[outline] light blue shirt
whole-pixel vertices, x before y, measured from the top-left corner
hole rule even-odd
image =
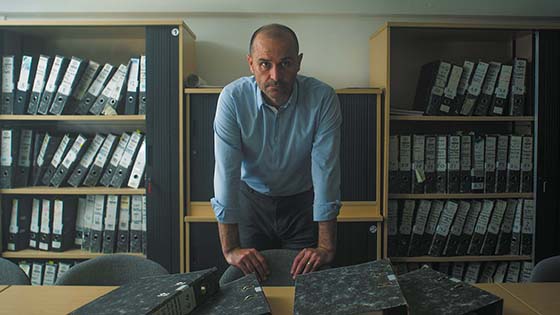
[[[256,82],[254,76],[241,78],[225,86],[219,97],[214,124],[215,159],[214,188],[215,197],[210,200],[218,222],[225,223],[239,223],[239,205],[240,179],[257,192],[271,196],[288,196],[314,189],[313,217],[315,221],[324,221],[336,218],[340,209],[340,126],[342,121],[339,100],[333,89],[318,79],[297,75],[292,94],[286,104],[277,109],[266,103]]]

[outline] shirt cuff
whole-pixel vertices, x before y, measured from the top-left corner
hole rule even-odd
[[[236,224],[238,223],[237,208],[228,208],[219,203],[216,199],[217,198],[213,198],[210,200],[216,218],[219,223],[230,224]]]
[[[335,219],[339,215],[340,209],[342,205],[340,201],[336,201],[327,203],[319,204],[314,205],[313,213],[314,221],[318,222],[323,221],[329,221]]]

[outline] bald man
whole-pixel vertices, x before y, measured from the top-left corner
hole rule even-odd
[[[291,267],[292,276],[313,271],[333,261],[336,250],[336,221],[340,208],[340,162],[339,158],[341,117],[339,101],[333,89],[317,79],[298,75],[303,57],[299,52],[299,46],[296,34],[288,27],[278,24],[269,24],[261,27],[254,32],[251,39],[247,59],[252,76],[241,78],[227,85],[220,94],[214,124],[215,156],[214,190],[215,194],[211,201],[218,223],[222,252],[227,262],[239,268],[246,274],[254,272],[262,279],[266,279],[269,272],[267,262],[259,252],[266,249],[283,248],[300,250]]]

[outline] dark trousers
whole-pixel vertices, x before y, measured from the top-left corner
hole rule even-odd
[[[259,250],[283,248],[288,249],[300,249],[317,246],[317,223],[313,221],[313,203],[314,195],[312,190],[290,196],[273,197],[262,194],[252,189],[242,181],[240,192],[240,209],[241,217],[239,225],[241,248],[254,248]]]

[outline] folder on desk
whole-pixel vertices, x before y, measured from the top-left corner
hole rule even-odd
[[[496,156],[497,136],[493,135],[486,135],[485,139],[484,162],[485,179],[484,186],[484,193],[494,193],[496,188]]]
[[[520,58],[515,58],[514,60],[512,77],[511,94],[509,111],[509,115],[514,116],[523,116],[525,111],[526,85],[527,61],[528,60]]]
[[[13,109],[13,113],[21,115],[26,112],[28,102],[33,81],[33,76],[36,72],[37,62],[32,56],[22,55],[21,66],[19,73],[19,78],[17,83],[14,102]]]
[[[27,248],[29,243],[29,230],[31,218],[31,211],[32,209],[31,200],[27,198],[15,198],[11,200],[11,213],[8,231],[7,250],[12,251],[18,251]]]
[[[431,204],[429,216],[427,220],[425,230],[424,229],[423,241],[421,245],[420,252],[417,256],[427,255],[429,251],[437,226],[443,210],[444,203],[440,200],[432,200]]]
[[[452,224],[450,229],[448,238],[443,251],[443,256],[455,256],[463,231],[467,216],[470,210],[471,204],[466,201],[459,201],[458,209],[454,220]]]
[[[63,113],[68,114],[76,114],[79,105],[86,96],[88,90],[98,73],[100,69],[100,65],[95,61],[89,60],[78,82],[73,90],[67,105],[65,107]]]
[[[48,261],[44,266],[44,273],[42,285],[54,285],[56,280],[57,270],[58,265],[56,264],[52,261]]]
[[[488,115],[491,103],[501,66],[501,63],[497,62],[490,62],[489,65],[486,77],[485,78],[484,83],[473,114],[477,116],[484,116]]]
[[[522,138],[521,136],[510,135],[510,142],[508,158],[507,173],[507,192],[519,192],[520,190],[521,164]]]
[[[60,252],[65,251],[73,247],[75,236],[75,227],[77,211],[76,212],[77,204],[77,198],[58,198],[54,200],[53,223],[51,247],[53,251]]]
[[[507,113],[508,100],[510,83],[512,72],[512,65],[502,65],[497,83],[490,108],[489,115],[503,115]]]
[[[447,185],[446,189],[447,193],[452,193],[452,194],[460,192],[460,181],[461,159],[461,136],[457,135],[450,135],[448,138],[448,160],[447,167],[448,171],[447,180]]]
[[[31,278],[31,285],[42,285],[44,267],[44,263],[38,262],[36,261],[32,263]]]
[[[425,157],[425,135],[412,135],[413,142],[412,147],[413,147],[412,152],[412,193],[424,193],[425,189],[425,165],[424,161]]]
[[[119,203],[119,199],[117,195],[108,195],[107,198],[105,216],[103,234],[103,242],[102,249],[103,253],[115,253],[116,239],[117,235],[116,234],[117,218]]]
[[[521,164],[520,165],[521,174],[520,179],[520,192],[533,192],[533,140],[532,136],[523,136],[522,139]]]
[[[393,199],[388,200],[387,221],[387,253],[388,257],[397,256],[398,232],[398,201]]]
[[[412,146],[411,145],[411,135],[399,135],[399,166],[397,184],[397,192],[402,193],[410,193],[412,188],[411,157]]]
[[[498,236],[496,249],[494,255],[507,255],[510,253],[512,237],[512,231],[515,215],[516,210],[517,208],[518,200],[514,199],[507,200],[507,205],[506,210],[504,214],[503,220]]]
[[[437,193],[436,180],[436,159],[437,137],[435,136],[429,135],[425,137],[425,165],[424,169],[425,173],[425,193]]]
[[[107,84],[103,89],[101,93],[90,108],[89,113],[96,115],[101,114],[107,106],[111,107],[112,109],[116,111],[120,101],[122,89],[126,78],[127,70],[127,65],[121,64],[111,78]]]
[[[456,101],[457,89],[462,75],[463,69],[461,66],[456,65],[452,65],[452,67],[446,87],[445,86],[441,104],[440,104],[438,111],[438,114],[445,115],[456,115],[457,111]]]
[[[445,87],[452,67],[450,63],[443,61],[433,61],[422,66],[418,80],[414,102],[414,109],[424,111],[426,115],[436,115],[439,113],[439,109],[442,102]]]
[[[26,113],[28,114],[35,115],[37,111],[40,104],[48,76],[50,72],[52,64],[52,60],[50,56],[44,55],[40,55],[38,60],[37,67],[34,77],[33,84],[30,95]]]
[[[18,147],[19,147],[18,143],[20,139],[20,130],[14,128],[9,129],[2,129],[2,133],[0,153],[0,188],[13,188],[14,186],[15,168],[16,170]]]
[[[114,150],[104,171],[99,182],[103,185],[108,187],[111,183],[111,181],[119,165],[120,161],[131,138],[132,137],[128,133],[124,133],[120,136],[118,144]]]
[[[49,133],[45,133],[37,136],[36,143],[40,140],[40,146],[38,150],[36,155],[34,154],[33,168],[31,176],[31,185],[34,186],[41,185],[43,181],[41,181],[48,166],[61,142],[62,138]]]
[[[87,314],[110,315],[122,313],[131,314],[190,314],[198,306],[202,304],[219,291],[219,275],[216,268],[213,268],[194,272],[146,277],[127,283],[112,291],[71,312],[70,314]]]
[[[51,114],[58,115],[62,114],[65,110],[67,105],[71,100],[71,95],[85,69],[85,62],[81,59],[77,57],[73,56],[69,62],[68,66],[63,76],[63,78],[59,86],[53,99],[52,105],[50,106],[49,113]]]
[[[482,247],[483,243],[488,227],[494,206],[494,201],[485,199],[482,203],[482,208],[477,221],[471,241],[469,245],[468,251],[468,255],[475,255],[477,256],[481,254]]]
[[[497,139],[496,167],[496,193],[503,193],[507,191],[507,166],[508,158],[509,136],[507,135],[499,135]]]
[[[92,187],[97,185],[102,174],[104,168],[107,163],[112,155],[115,147],[116,141],[116,136],[112,134],[108,134],[105,138],[102,145],[96,155],[95,159],[93,163],[89,169],[83,183],[84,186]]]
[[[407,256],[412,229],[412,225],[414,217],[415,207],[415,200],[405,200],[400,214],[401,218],[399,228],[398,240],[397,251],[397,255],[402,257]]]
[[[262,288],[259,283],[259,281],[254,273],[252,273],[221,286],[217,292],[209,298],[206,302],[199,306],[197,306],[191,314],[196,315],[209,315],[226,314],[234,312],[237,314],[248,314],[259,315],[272,314],[269,304]]]
[[[451,200],[444,201],[445,202],[441,217],[437,225],[434,236],[429,249],[428,255],[433,256],[440,256],[443,252],[449,233],[452,223],[454,220],[456,213],[458,209],[458,203]]]
[[[93,162],[96,155],[105,140],[105,136],[98,133],[91,142],[84,154],[76,165],[74,169],[67,182],[71,186],[76,187],[80,186],[88,171]]]
[[[130,174],[132,167],[132,163],[137,155],[141,143],[143,138],[143,136],[139,131],[132,133],[130,140],[127,145],[125,149],[113,176],[110,182],[110,187],[121,187]]]
[[[75,223],[74,244],[75,245],[79,248],[82,246],[84,234],[85,226],[85,219],[86,209],[87,203],[85,198],[80,197],[78,200],[76,219]]]
[[[126,93],[124,115],[134,115],[138,113],[138,92],[139,78],[140,58],[131,58],[129,64],[129,71],[128,76]]]
[[[105,212],[105,195],[95,195],[94,208],[91,227],[90,232],[90,252],[97,253],[102,253],[103,237],[103,231]]]
[[[307,315],[320,314],[365,314],[369,313],[394,314],[407,314],[407,303],[390,263],[386,260],[379,260],[361,264],[329,269],[300,275],[295,280],[294,315],[303,314]]]
[[[422,268],[397,277],[409,308],[415,314],[490,314],[501,315],[503,310],[503,299],[476,287],[449,277],[448,276],[430,268]]]
[[[459,240],[455,254],[458,256],[463,256],[467,255],[469,246],[471,242],[476,224],[482,207],[482,203],[476,200],[470,201],[470,209],[466,218],[462,233]]]
[[[438,135],[436,145],[436,193],[441,194],[447,192],[447,135]]]
[[[48,164],[44,173],[41,180],[41,184],[48,186],[62,160],[67,153],[70,149],[72,140],[71,134],[65,134],[62,138],[52,158]]]
[[[145,115],[147,111],[146,90],[146,57],[145,55],[141,55],[140,60],[140,67],[139,90],[139,101],[138,114],[141,115]]]
[[[389,162],[388,160],[389,168],[389,180],[388,178],[389,186],[389,191],[393,193],[398,193],[398,185],[399,177],[398,179],[399,161],[399,135],[391,135],[389,138]]]
[[[465,60],[462,67],[463,69],[457,88],[457,91],[454,102],[454,111],[450,114],[454,115],[458,115],[460,112],[464,103],[466,97],[469,84],[471,82],[471,78],[474,72],[475,65],[473,61]]]
[[[509,255],[520,255],[521,241],[522,220],[523,206],[523,200],[519,199],[517,203],[517,207],[516,207],[512,230],[512,235]]]
[[[34,131],[30,129],[22,129],[20,137],[19,146],[18,156],[15,174],[14,183],[14,187],[26,187],[29,183],[29,179],[31,171],[31,167],[33,158],[33,140]]]
[[[476,105],[484,83],[489,66],[489,64],[482,61],[479,61],[474,71],[472,79],[467,89],[467,93],[465,99],[460,108],[459,113],[460,115],[469,116],[473,115]]]
[[[91,241],[93,218],[95,210],[95,195],[86,195],[86,210],[84,216],[84,225],[83,238],[81,248],[81,250],[86,251],[90,251],[91,247]]]
[[[6,115],[7,114],[14,114],[14,106],[18,73],[18,69],[17,65],[19,60],[13,55],[8,56],[2,56],[2,99],[0,103],[0,114]]]
[[[39,237],[39,249],[47,251],[51,249],[52,233],[53,204],[52,200],[48,199],[42,199],[41,210],[41,219]]]
[[[483,243],[481,251],[482,255],[493,255],[496,250],[497,241],[499,232],[501,227],[505,212],[507,208],[507,202],[503,200],[496,200],[494,208]]]
[[[471,193],[483,193],[485,185],[484,184],[485,175],[484,170],[485,165],[484,161],[485,153],[485,138],[480,135],[476,135],[473,140],[473,163],[471,173]]]
[[[471,180],[472,158],[472,134],[462,135],[461,138],[460,166],[460,182],[459,193],[471,193]]]
[[[52,103],[59,85],[63,78],[64,71],[67,67],[68,63],[68,59],[62,56],[57,55],[54,60],[43,92],[41,98],[37,112],[39,114],[46,115]]]
[[[116,253],[124,253],[129,252],[130,236],[130,195],[122,195],[120,198],[119,208],[119,212],[118,229],[116,241]]]
[[[85,152],[88,145],[89,141],[84,135],[78,134],[75,139],[73,143],[68,151],[57,168],[49,183],[55,187],[59,187],[66,179],[75,166],[81,158]]]
[[[522,225],[521,236],[521,255],[532,255],[533,251],[534,220],[535,214],[534,203],[534,199],[524,199],[523,202]]]
[[[431,200],[419,200],[418,208],[416,212],[416,215],[412,229],[412,235],[410,241],[410,245],[408,251],[408,256],[420,256],[424,254],[421,250],[424,237],[425,228],[427,223],[430,212],[431,204]]]
[[[145,153],[146,142],[145,138],[144,138],[136,156],[128,182],[127,186],[131,188],[138,188],[143,182],[146,163],[146,151]]]
[[[142,250],[142,197],[139,195],[133,195],[131,198],[131,207],[130,230],[130,252],[136,253],[140,253]]]
[[[34,198],[32,200],[31,214],[29,240],[29,248],[38,249],[40,238],[40,223],[42,218],[41,213],[42,203],[40,199]]]
[[[142,235],[141,244],[142,242],[141,248],[141,252],[145,255],[147,255],[147,242],[148,244],[147,235],[147,211],[146,196],[142,194],[142,224],[141,228],[142,230],[141,237]]]
[[[113,65],[106,63],[95,79],[91,85],[88,89],[85,95],[78,104],[75,114],[84,115],[88,113],[90,109],[93,105],[103,89],[106,85],[113,71]]]

